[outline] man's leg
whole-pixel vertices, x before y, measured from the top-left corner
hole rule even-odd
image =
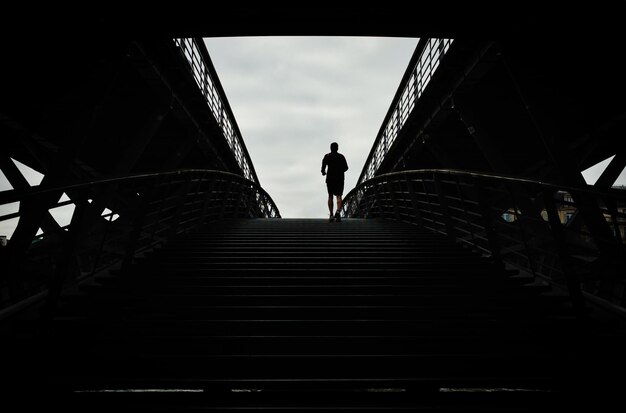
[[[328,206],[331,217],[333,214],[333,199],[332,194],[329,194],[328,199]]]
[[[341,195],[337,195],[336,197],[337,201],[337,207],[335,215],[335,219],[337,222],[341,222],[340,209],[341,211],[342,201],[342,197]]]

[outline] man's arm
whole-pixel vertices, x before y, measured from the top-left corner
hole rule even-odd
[[[346,160],[344,156],[343,158],[344,166],[344,172],[348,170],[348,165]]]
[[[327,157],[325,155],[322,162],[321,173],[324,177],[326,174],[327,161]]]

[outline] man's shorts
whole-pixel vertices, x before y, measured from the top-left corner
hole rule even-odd
[[[343,181],[340,181],[336,182],[327,182],[327,187],[328,193],[331,197],[333,195],[338,196],[342,196],[343,194],[344,186],[344,182]]]

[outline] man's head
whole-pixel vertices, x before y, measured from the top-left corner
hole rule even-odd
[[[337,152],[338,150],[338,144],[336,142],[332,142],[330,146],[331,152]]]

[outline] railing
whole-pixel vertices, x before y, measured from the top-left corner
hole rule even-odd
[[[626,266],[624,242],[626,223],[626,191],[616,189],[600,191],[589,188],[571,188],[517,178],[450,170],[418,170],[384,174],[362,183],[346,195],[343,206],[344,214],[349,217],[382,218],[405,221],[448,236],[481,252],[498,262],[507,264],[550,283],[569,295],[580,314],[585,312],[585,300],[590,300],[626,316]],[[601,218],[594,221],[593,216]]]
[[[375,176],[376,172],[409,116],[413,110],[418,99],[419,99],[454,39],[421,39],[414,54],[419,56],[411,67],[411,70],[406,72],[399,87],[393,102],[384,120],[359,178],[359,184]]]
[[[174,42],[189,65],[190,71],[196,82],[223,134],[245,178],[252,181],[259,183],[247,150],[231,109],[207,50],[201,39],[189,38],[175,38]]]
[[[52,195],[50,210],[63,205],[75,204],[70,224],[38,235],[23,254],[9,240],[7,245],[0,248],[0,261],[3,270],[0,276],[0,314],[15,310],[34,300],[48,296],[48,301],[54,305],[63,285],[98,273],[109,268],[122,268],[131,263],[135,255],[161,244],[169,237],[190,231],[204,224],[225,218],[280,217],[279,211],[271,198],[258,184],[231,173],[205,170],[180,170],[168,172],[118,177],[51,188],[32,187],[27,189],[0,192],[0,206],[20,201],[20,212],[0,216],[0,221],[24,217],[22,210],[28,206],[48,202]],[[57,202],[61,193],[68,194],[70,201]]]

